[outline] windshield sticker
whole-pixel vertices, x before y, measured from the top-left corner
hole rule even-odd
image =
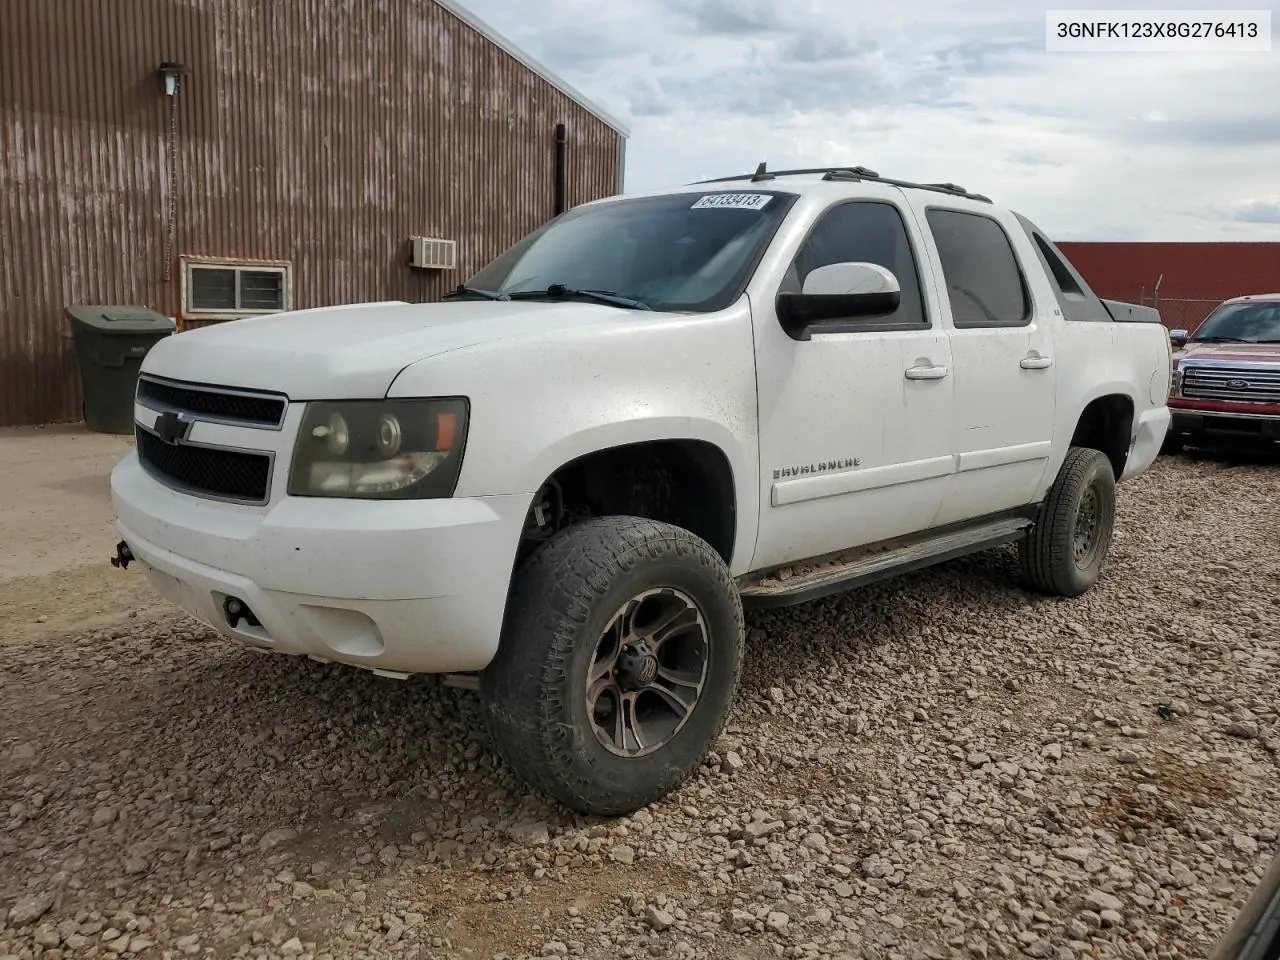
[[[723,193],[703,196],[692,205],[692,209],[721,209],[725,208],[734,209],[761,210],[765,208],[773,198],[769,195],[763,194],[744,194]]]

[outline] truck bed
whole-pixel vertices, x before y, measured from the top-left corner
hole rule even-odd
[[[1133,322],[1162,323],[1158,308],[1144,306],[1122,301],[1103,299],[1101,301],[1115,321],[1121,322]]]

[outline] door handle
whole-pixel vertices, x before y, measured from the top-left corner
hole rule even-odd
[[[1052,358],[1043,356],[1029,356],[1020,361],[1020,365],[1022,369],[1033,370],[1038,370],[1047,369],[1052,366],[1053,362]]]
[[[916,366],[906,369],[905,374],[906,378],[912,380],[936,380],[944,378],[948,375],[948,368],[944,366]]]

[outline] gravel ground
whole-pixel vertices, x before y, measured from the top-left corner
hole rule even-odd
[[[577,819],[519,788],[487,748],[473,694],[439,687],[430,679],[399,682],[309,661],[257,654],[219,639],[155,602],[139,574],[97,566],[0,584],[0,958],[158,957],[637,958],[1205,957],[1277,852],[1280,639],[1274,626],[1280,589],[1280,468],[1176,459],[1123,487],[1118,531],[1103,583],[1075,602],[1036,598],[1015,584],[1012,551],[994,552],[808,606],[749,616],[750,646],[739,700],[723,740],[698,776],[666,801],[622,820]]]

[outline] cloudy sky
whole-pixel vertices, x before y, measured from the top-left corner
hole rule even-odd
[[[880,0],[526,0],[461,0],[468,8],[630,126],[626,189],[642,190],[751,170],[763,159],[773,168],[856,163],[904,179],[956,182],[1018,209],[1058,239],[1223,240],[1280,239],[1280,40],[1269,53],[1046,53],[1044,7],[1013,0]],[[1214,4],[1214,9],[1272,9],[1265,4]],[[1128,9],[1174,6],[1133,0]],[[1083,6],[1054,2],[1055,10]]]

